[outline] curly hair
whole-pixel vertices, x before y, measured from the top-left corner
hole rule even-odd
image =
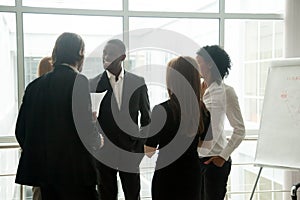
[[[213,61],[217,67],[220,74],[222,78],[226,77],[229,75],[229,71],[231,68],[231,60],[229,56],[224,49],[217,45],[213,45],[209,46],[205,46],[199,49],[196,53],[198,55],[202,57],[206,62],[210,62]]]

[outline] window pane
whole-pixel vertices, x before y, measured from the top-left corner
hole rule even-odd
[[[122,8],[122,0],[71,0],[61,0],[57,1],[49,0],[23,0],[23,5],[25,6],[40,7],[63,8],[84,9],[90,9],[109,10],[121,10]]]
[[[19,151],[18,147],[13,149],[0,149],[0,161],[1,165],[0,170],[0,199],[19,199],[20,195],[20,187],[14,183],[15,181],[15,176],[14,174],[16,173],[17,167],[19,160]]]
[[[283,57],[283,52],[284,36],[284,23],[280,22],[275,22],[275,41],[276,41],[274,45],[275,47],[274,46],[275,53],[274,53],[276,58],[280,58]]]
[[[153,39],[149,36],[155,36],[155,43],[158,45],[162,45],[166,42],[170,43],[174,43],[173,49],[169,49],[175,53],[180,53],[180,50],[186,48],[187,43],[183,43],[186,41],[194,42],[199,47],[206,45],[219,44],[219,21],[215,19],[194,19],[162,18],[134,18],[130,18],[129,24],[130,32],[130,43],[135,43],[138,41],[142,41]],[[153,34],[153,32],[145,30],[144,32],[140,29],[154,29],[163,30],[160,32],[154,32],[158,35]],[[170,59],[163,59],[162,62],[155,64],[165,64]],[[197,49],[191,49],[192,55],[190,56],[195,56]],[[177,40],[181,34],[183,41]],[[169,31],[168,35],[162,35],[168,33],[163,31]],[[181,48],[176,49],[176,44]],[[162,48],[160,47],[151,47],[154,48]],[[168,40],[165,38],[168,37]]]
[[[232,13],[282,13],[284,12],[285,4],[285,0],[275,0],[277,1],[271,0],[226,0],[225,3],[225,12]]]
[[[15,14],[9,13],[4,13],[0,12],[0,53],[1,57],[0,62],[0,89],[1,93],[0,104],[0,136],[10,136],[14,135],[14,128],[17,114],[18,110],[17,78],[16,53],[16,23]]]
[[[264,96],[265,92],[266,82],[267,80],[268,70],[271,65],[271,62],[263,62],[260,64],[259,71],[259,76],[258,74],[259,80],[259,96]]]
[[[214,19],[189,19],[167,18],[130,18],[129,23],[130,30],[129,34],[129,38],[130,56],[129,54],[130,69],[136,73],[144,76],[149,86],[150,105],[152,106],[163,101],[168,97],[165,85],[166,73],[166,64],[174,57],[180,55],[187,55],[195,57],[196,52],[201,45],[218,44],[219,34],[219,21]],[[192,29],[191,27],[196,27]]]
[[[14,6],[15,4],[15,0],[0,0],[0,5]]]
[[[244,116],[244,120],[247,121],[248,129],[258,128],[257,122],[258,124],[259,119],[257,111],[257,100],[254,98],[245,98],[245,105],[244,110],[245,114]]]
[[[273,32],[272,30],[274,26],[272,23],[265,21],[263,22],[261,22],[259,26],[260,28],[260,45],[261,49],[260,54],[260,59],[271,59],[272,57],[272,52],[273,54],[272,48],[276,48],[272,46],[272,40],[274,37]]]
[[[7,200],[7,199],[18,200],[20,199],[20,185],[15,184],[15,176],[0,176],[0,187],[1,191],[0,195],[0,199]]]
[[[257,94],[257,66],[254,62],[254,64],[245,64],[245,95],[256,96]]]
[[[8,149],[0,149],[0,163],[1,161],[0,175],[6,175],[15,174],[17,170],[17,166],[19,161],[19,148],[10,148]]]
[[[258,46],[258,36],[259,38],[258,30],[258,26],[256,21],[248,21],[246,22],[245,23],[245,38],[247,38],[247,40],[245,40],[245,46],[248,48],[245,48],[245,59],[248,60],[257,60],[258,58],[258,54],[257,50]],[[235,25],[233,24],[229,25],[229,26],[233,27]]]
[[[219,8],[219,0],[208,0],[204,1],[194,0],[184,0],[186,1],[179,0],[166,0],[162,1],[158,0],[129,0],[129,10],[142,11],[156,11],[183,12],[218,12]]]
[[[232,68],[226,82],[233,86],[236,90],[239,100],[242,109],[242,113],[245,118],[245,124],[247,129],[255,127],[259,128],[259,119],[261,114],[259,109],[260,105],[257,105],[257,101],[262,100],[264,95],[265,83],[267,76],[267,71],[270,65],[271,61],[283,57],[283,32],[284,26],[282,20],[239,20],[231,19],[229,20],[225,20],[225,49],[230,55],[232,62]],[[253,108],[251,110],[249,106]]]
[[[24,14],[24,39],[25,73],[25,85],[37,77],[37,66],[41,58],[46,56],[50,56],[56,40],[59,35],[64,32],[73,32],[81,35],[85,43],[85,54],[84,69],[83,73],[89,77],[94,77],[101,71],[103,71],[101,61],[100,53],[98,53],[98,49],[104,41],[116,35],[122,35],[122,17],[83,16],[39,14]]]

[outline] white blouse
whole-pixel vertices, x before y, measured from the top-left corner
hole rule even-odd
[[[202,147],[197,149],[200,157],[220,156],[226,160],[228,160],[231,154],[239,145],[245,136],[245,128],[239,105],[238,98],[233,88],[223,83],[219,85],[214,81],[206,90],[203,96],[203,100],[207,108],[210,112],[211,116],[211,123],[213,136],[213,140],[209,141],[204,141]],[[230,139],[227,142],[226,136],[224,130],[224,125],[225,115],[233,128],[233,132]]]

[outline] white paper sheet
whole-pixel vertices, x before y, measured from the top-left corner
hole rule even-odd
[[[91,96],[92,112],[96,112],[97,114],[96,113],[97,117],[99,113],[98,114],[100,106],[100,105],[103,99],[106,94],[107,91],[105,91],[101,93],[92,93],[90,94]]]

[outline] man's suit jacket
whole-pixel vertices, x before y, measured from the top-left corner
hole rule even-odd
[[[97,141],[97,135],[92,119],[91,106],[88,81],[86,77],[77,73],[70,67],[61,65],[54,68],[53,72],[48,73],[30,83],[26,89],[18,116],[15,134],[22,150],[16,177],[16,183],[27,185],[39,186],[45,184],[63,184],[92,185],[96,185],[96,170],[94,160],[84,145],[92,141]],[[75,124],[81,121],[80,126]]]
[[[95,92],[99,93],[107,91],[101,103],[99,111],[98,120],[106,140],[104,143],[104,151],[108,138],[113,144],[122,149],[130,152],[143,153],[143,149],[146,133],[146,127],[150,122],[150,110],[147,87],[143,78],[126,71],[124,72],[122,99],[120,109],[118,108],[115,96],[106,72],[103,73],[90,80],[90,86],[91,92]]]

